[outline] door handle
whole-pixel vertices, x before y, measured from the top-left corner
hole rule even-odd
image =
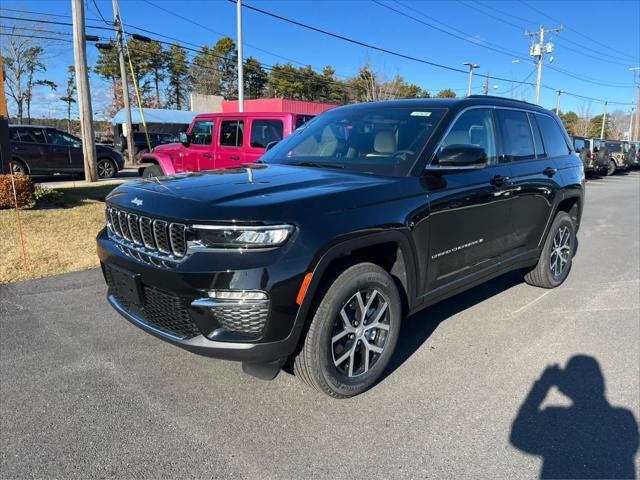
[[[210,154],[205,154],[207,153],[203,154],[203,157],[207,158],[211,158],[213,156]]]
[[[509,177],[504,176],[500,175],[495,175],[490,181],[491,184],[497,187],[503,186],[503,185],[509,181]]]
[[[229,159],[234,160],[240,160],[240,157],[236,155],[233,155],[229,157],[231,158]]]
[[[550,167],[548,167],[543,170],[543,174],[549,177],[552,177],[557,173],[558,169],[556,168]]]

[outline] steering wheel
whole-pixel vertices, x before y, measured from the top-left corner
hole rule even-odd
[[[414,153],[414,151],[406,149],[402,149],[404,150],[399,150],[394,153],[393,156],[394,157],[398,157],[406,155],[413,155]]]

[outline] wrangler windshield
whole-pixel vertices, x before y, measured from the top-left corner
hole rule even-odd
[[[392,176],[402,176],[407,175],[444,113],[445,109],[372,107],[373,108],[339,109],[327,112],[303,125],[290,136],[270,150],[261,158],[261,162],[287,164],[316,168],[338,168],[373,174]]]

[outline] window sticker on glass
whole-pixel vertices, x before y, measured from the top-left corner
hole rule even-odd
[[[427,111],[414,111],[409,115],[414,116],[422,116],[427,117],[431,116],[431,113],[433,112]]]

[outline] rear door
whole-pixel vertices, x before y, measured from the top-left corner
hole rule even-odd
[[[48,149],[44,133],[41,128],[25,127],[16,129],[19,142],[12,143],[12,150],[18,158],[22,159],[27,165],[31,173],[47,173],[52,172],[52,165],[49,159]]]
[[[245,133],[245,128],[247,123],[247,119],[243,117],[223,118],[220,119],[220,125],[217,145],[216,168],[222,168],[238,166],[245,162],[245,143],[248,143]]]
[[[502,137],[503,155],[509,156],[510,162],[513,200],[512,207],[510,244],[514,255],[530,253],[539,246],[551,214],[551,210],[560,189],[559,179],[563,160],[571,154],[571,150],[554,118],[545,114],[537,114],[516,110],[499,110],[498,115]]]
[[[252,118],[248,120],[249,124],[249,144],[245,151],[245,162],[253,162],[260,158],[265,151],[267,145],[272,142],[277,142],[283,139],[285,132],[284,118],[266,118]]]
[[[508,252],[509,220],[510,215],[509,170],[507,165],[498,162],[495,118],[492,108],[473,108],[462,113],[442,141],[438,150],[451,145],[473,145],[483,147],[488,158],[486,167],[478,170],[441,174],[428,181],[430,213],[429,222],[428,262],[426,289],[432,291],[486,268],[492,267]]]

